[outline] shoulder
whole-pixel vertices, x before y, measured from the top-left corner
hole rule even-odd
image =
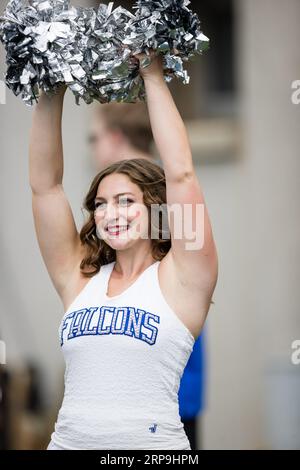
[[[83,272],[81,268],[81,264],[86,254],[83,247],[77,257],[76,263],[68,278],[68,281],[64,287],[64,289],[59,293],[65,312],[73,302],[75,298],[77,298],[89,283],[91,280],[100,275],[100,272],[102,272],[106,269],[108,265],[101,265],[99,271],[95,272],[95,268],[87,269]]]
[[[196,338],[201,331],[210,306],[213,291],[213,287],[203,283],[203,287],[199,287],[199,279],[194,282],[188,276],[185,280],[184,275],[178,273],[178,269],[173,259],[171,251],[169,251],[159,264],[158,269],[158,278],[161,292],[167,302],[172,309],[191,331]]]

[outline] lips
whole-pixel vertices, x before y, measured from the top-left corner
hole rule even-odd
[[[127,231],[129,227],[129,225],[116,225],[114,226],[107,226],[105,230],[111,235],[117,235],[119,234]]]

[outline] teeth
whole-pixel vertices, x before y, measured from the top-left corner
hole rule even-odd
[[[125,231],[128,229],[128,226],[118,226],[116,227],[108,227],[108,229],[107,230],[112,233],[120,232]]]

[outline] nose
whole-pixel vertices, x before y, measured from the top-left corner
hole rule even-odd
[[[104,221],[107,223],[115,222],[118,218],[119,214],[118,209],[115,204],[111,203],[107,203],[105,210]]]

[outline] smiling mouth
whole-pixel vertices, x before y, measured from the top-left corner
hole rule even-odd
[[[124,233],[129,230],[130,224],[121,226],[118,225],[110,227],[106,227],[105,230],[109,235],[119,235],[120,233]]]

